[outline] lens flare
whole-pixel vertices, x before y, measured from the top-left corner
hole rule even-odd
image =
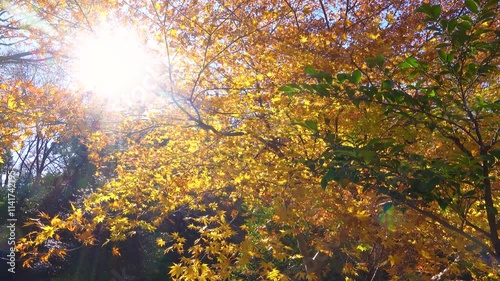
[[[144,79],[148,65],[148,58],[145,47],[131,29],[128,29],[109,26],[103,26],[96,28],[93,33],[79,40],[79,45],[75,50],[75,59],[73,75],[82,87],[86,90],[92,91],[98,95],[104,97],[108,100],[114,102],[125,99],[134,98],[132,95],[138,91],[133,90],[142,84]]]

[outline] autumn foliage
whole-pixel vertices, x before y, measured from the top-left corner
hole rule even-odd
[[[46,34],[47,40],[90,30],[104,19],[135,27],[157,61],[148,89],[137,106],[115,111],[100,109],[98,126],[89,120],[90,101],[73,89],[60,90],[55,83],[41,85],[31,82],[16,81],[0,84],[2,146],[11,149],[27,134],[79,134],[105,183],[82,202],[73,204],[70,214],[42,215],[26,225],[34,230],[19,240],[18,249],[26,267],[39,260],[49,262],[52,257],[67,255],[64,249],[46,247],[46,241],[69,233],[85,245],[113,244],[113,254],[120,256],[120,243],[141,232],[154,233],[157,247],[179,257],[169,270],[170,278],[177,280],[422,280],[466,279],[493,280],[499,277],[500,242],[498,236],[500,129],[498,83],[498,4],[494,1],[442,1],[438,6],[418,1],[272,1],[90,1],[30,1],[41,19],[58,30]],[[72,45],[71,38],[59,44],[61,55]]]

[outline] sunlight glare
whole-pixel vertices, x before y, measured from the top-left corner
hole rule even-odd
[[[135,36],[133,31],[122,28],[118,28],[102,27],[92,34],[81,41],[78,48],[76,48],[76,57],[75,74],[76,78],[85,90],[89,90],[113,102],[117,102],[123,98],[132,98],[133,89],[141,84],[146,72],[147,64],[147,56],[144,48],[141,44],[140,40]]]

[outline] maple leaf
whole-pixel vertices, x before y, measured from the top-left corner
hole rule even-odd
[[[170,267],[169,275],[175,278],[179,278],[183,274],[185,270],[180,264],[174,263],[174,265]]]
[[[162,238],[158,238],[156,241],[156,244],[161,247],[165,246],[166,244],[166,243]]]
[[[121,256],[121,254],[118,247],[114,247],[113,246],[112,251],[113,256]]]

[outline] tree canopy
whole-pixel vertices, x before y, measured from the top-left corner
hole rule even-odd
[[[111,245],[114,256],[120,256],[126,241],[144,232],[153,235],[157,248],[176,259],[164,280],[430,280],[458,279],[493,280],[499,278],[500,241],[497,230],[499,225],[500,97],[498,93],[498,1],[440,1],[439,5],[421,1],[345,0],[341,1],[207,0],[169,1],[30,1],[13,1],[9,8],[0,9],[0,24],[38,42],[28,44],[40,50],[32,57],[22,56],[29,47],[21,47],[0,57],[0,65],[50,59],[64,71],[73,63],[79,36],[98,33],[104,23],[134,31],[152,62],[140,83],[123,94],[119,108],[106,107],[112,100],[73,85],[73,80],[27,69],[22,76],[9,71],[1,83],[1,148],[18,151],[22,143],[50,146],[77,136],[97,170],[95,176],[102,185],[82,200],[72,202],[70,211],[53,214],[44,213],[25,224],[31,231],[18,241],[17,248],[26,267],[67,255],[67,248],[49,247],[47,242],[71,235],[82,245]],[[20,29],[24,21],[2,21],[3,12],[13,14],[20,11],[33,13],[39,23]],[[31,161],[43,166],[43,152]],[[114,63],[126,66],[130,56]],[[17,35],[7,35],[13,43]]]

